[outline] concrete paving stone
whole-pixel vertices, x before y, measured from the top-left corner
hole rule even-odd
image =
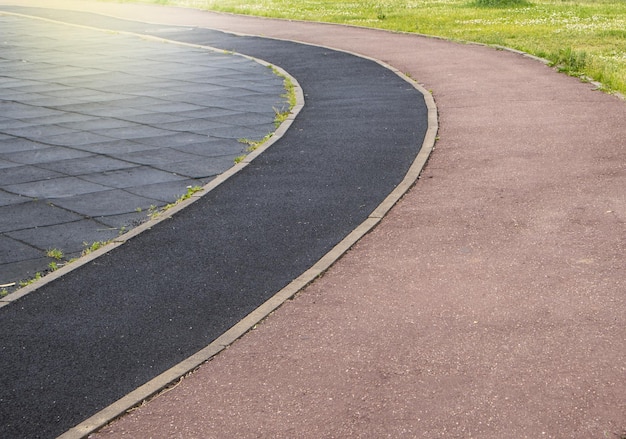
[[[61,126],[72,129],[85,131],[94,130],[111,129],[116,128],[135,127],[138,125],[130,121],[108,118],[87,118],[86,120],[65,122],[56,122]]]
[[[203,109],[187,111],[177,113],[178,115],[187,117],[193,119],[197,118],[202,119],[212,118],[234,114],[240,113],[240,111],[231,109],[226,107],[221,106],[219,107],[208,107]],[[267,109],[265,112],[267,113]]]
[[[253,101],[246,102],[242,100],[231,100],[224,98],[220,98],[224,106],[234,111],[241,111],[258,112],[260,113],[267,112],[268,103],[264,102],[251,102]],[[270,102],[270,107],[274,106]]]
[[[108,190],[63,198],[54,199],[48,200],[55,205],[87,217],[94,218],[111,215],[115,215],[135,212],[138,209],[146,210],[153,205],[160,205],[159,200],[151,199],[135,195],[121,189]]]
[[[21,261],[34,258],[41,257],[41,252],[31,246],[9,237],[2,234],[0,237],[0,246],[3,250],[0,254],[0,264],[4,264],[12,262]]]
[[[153,72],[152,76],[161,80],[165,79],[179,81],[185,81],[202,83],[211,82],[207,74],[207,70],[204,66],[200,66],[184,64],[176,64],[175,70],[169,69],[162,72]]]
[[[4,160],[0,158],[0,169],[7,169],[17,167],[21,166],[20,165],[20,164],[6,160]]]
[[[175,182],[171,181],[168,181],[164,183],[157,183],[140,186],[133,186],[126,189],[129,192],[144,197],[158,200],[164,203],[169,203],[180,198],[182,195],[186,194],[189,187],[202,186],[206,183],[197,179],[184,179],[184,178]]]
[[[54,82],[60,79],[71,82],[73,78],[87,78],[91,79],[95,76],[100,76],[103,74],[101,69],[92,69],[84,67],[79,67],[67,66],[50,68],[50,66],[43,64],[38,68],[46,74],[45,78],[47,81]]]
[[[94,217],[95,220],[108,226],[120,230],[124,228],[127,230],[137,226],[145,222],[149,219],[149,215],[148,208],[142,208],[141,210],[137,210],[129,213],[109,215]]]
[[[271,133],[275,128],[272,122],[258,126],[234,126],[217,128],[210,130],[210,135],[213,137],[219,137],[235,139],[258,139],[264,137],[258,133]]]
[[[29,100],[27,103],[30,105],[53,108],[63,105],[79,104],[85,102],[75,98],[71,98],[53,97],[43,95],[35,99]]]
[[[173,90],[179,92],[179,94],[183,95],[187,93],[209,93],[213,92],[222,88],[223,87],[218,85],[212,84],[194,84],[185,83],[181,84],[178,84],[170,88]]]
[[[200,143],[195,143],[177,146],[172,146],[172,148],[180,151],[205,157],[216,157],[235,154],[238,155],[242,155],[249,146],[238,139],[208,139]]]
[[[16,166],[4,169],[0,174],[0,188],[4,185],[30,182],[43,180],[43,181],[62,176],[60,173],[37,166],[27,165],[16,165]]]
[[[77,129],[73,127],[65,125],[66,123],[81,122],[96,120],[99,118],[92,116],[75,113],[70,113],[60,112],[59,114],[52,116],[37,117],[25,119],[23,119],[24,123],[28,123],[30,126],[40,124],[46,125],[57,124],[64,127],[72,129]]]
[[[42,82],[38,84],[27,85],[18,87],[12,87],[13,90],[18,91],[24,93],[36,93],[49,94],[53,92],[58,92],[69,91],[73,90],[72,88],[67,86],[56,83]],[[61,93],[60,96],[64,96]]]
[[[4,189],[11,192],[33,198],[50,200],[54,199],[72,197],[83,194],[91,194],[97,192],[106,191],[110,189],[108,187],[85,181],[75,177],[61,177],[42,181],[37,181],[4,186]]]
[[[212,117],[209,119],[190,119],[176,122],[162,123],[160,126],[165,129],[170,131],[197,132],[205,132],[208,130],[214,130],[212,129],[228,126],[228,124],[226,123],[215,122]]]
[[[55,125],[29,125],[19,128],[11,128],[3,129],[3,133],[17,137],[21,137],[29,139],[48,139],[52,136],[60,135],[70,133],[75,133],[76,131],[68,128]]]
[[[15,78],[7,77],[0,80],[0,87],[18,87],[30,85],[36,85],[41,83],[40,81],[24,79],[25,78]],[[3,57],[6,57],[8,55],[3,47]]]
[[[78,221],[48,226],[38,227],[35,229],[28,229],[15,232],[7,232],[6,236],[28,244],[43,251],[54,248],[61,250],[65,255],[79,253],[85,248],[84,242],[91,243],[95,241],[108,241],[118,236],[119,230],[90,219],[83,219]],[[62,248],[59,248],[59,243],[62,243]]]
[[[91,154],[85,151],[57,146],[43,149],[27,151],[6,153],[1,153],[0,158],[22,164],[35,164],[69,159],[90,156]]]
[[[32,102],[48,98],[45,95],[37,93],[19,92],[21,93],[12,93],[10,96],[10,102],[17,102],[22,103],[33,106]],[[14,74],[10,72],[6,72],[6,74]],[[3,90],[3,97],[5,94]],[[16,75],[20,73],[15,73]]]
[[[79,215],[57,207],[45,201],[39,200],[33,200],[22,204],[18,206],[6,206],[0,207],[0,233],[42,226],[71,222],[81,219]]]
[[[0,130],[8,129],[23,128],[23,127],[32,126],[32,124],[16,118],[3,118],[0,122]]]
[[[223,107],[223,105],[219,98],[213,96],[209,93],[195,92],[191,91],[191,92],[180,93],[168,96],[162,100],[167,101],[177,103],[177,102],[189,104],[197,105],[206,109],[218,108]]]
[[[183,116],[179,113],[169,113],[152,112],[135,115],[131,115],[124,117],[129,121],[138,123],[142,124],[155,125],[159,125],[163,123],[173,122],[177,122],[190,119],[190,117]]]
[[[238,156],[234,154],[231,156],[225,156],[208,158],[204,158],[187,161],[173,162],[168,162],[156,165],[154,166],[163,170],[186,176],[193,179],[199,179],[216,176],[223,172],[223,170],[233,166],[234,164],[234,159]]]
[[[197,160],[199,157],[195,155],[174,150],[170,148],[164,147],[145,151],[123,154],[114,154],[113,156],[119,159],[135,163],[146,165],[163,165],[163,164]]]
[[[124,96],[116,100],[109,101],[110,105],[114,106],[129,107],[134,108],[155,106],[163,104],[168,102],[160,99],[147,96],[137,96],[121,95]]]
[[[260,113],[248,112],[239,112],[233,114],[215,117],[211,120],[218,122],[222,122],[223,124],[239,126],[247,126],[270,125],[274,124],[275,115],[267,112]]]
[[[163,100],[168,101],[172,100],[171,96],[180,93],[168,86],[156,87],[158,86],[152,86],[140,92],[125,93],[130,96],[143,96],[150,97]]]
[[[71,147],[81,146],[96,143],[102,143],[113,139],[114,138],[104,135],[89,131],[81,131],[73,130],[66,133],[62,133],[57,135],[51,135],[45,138],[47,144]],[[67,130],[71,130],[68,127]]]
[[[167,101],[156,105],[145,107],[143,112],[136,113],[138,114],[144,114],[148,112],[175,113],[188,111],[205,109],[205,106],[195,105],[186,103],[168,102]],[[142,109],[139,106],[138,109]]]
[[[256,98],[255,97],[263,96],[263,94],[256,91],[244,88],[236,88],[232,87],[228,90],[218,90],[211,93],[211,96],[218,98],[225,97],[231,99],[235,99],[244,100],[250,97]],[[278,97],[274,100],[280,100]]]
[[[141,143],[136,141],[141,139],[137,139],[134,141],[126,140],[113,140],[106,142],[77,146],[75,148],[85,151],[94,153],[111,155],[142,151],[157,148],[157,146],[150,145],[149,143]]]
[[[101,91],[97,91],[97,92],[84,96],[76,98],[81,102],[98,103],[110,103],[118,106],[125,101],[131,99],[133,103],[140,98],[137,96],[131,96],[124,94],[117,94],[109,92]]]
[[[32,199],[24,197],[20,195],[10,193],[0,189],[0,206],[6,206],[19,204],[23,203],[27,201],[32,201]]]
[[[63,87],[56,90],[44,91],[40,92],[48,96],[55,97],[63,97],[67,98],[72,97],[76,98],[79,97],[86,97],[90,98],[95,95],[96,90],[91,90],[80,88],[73,88],[63,85],[59,85],[59,87]]]
[[[102,155],[92,155],[92,156],[39,164],[39,167],[70,176],[87,176],[93,173],[99,173],[135,167],[137,165]],[[83,180],[86,178],[80,178]]]
[[[83,104],[65,105],[57,107],[58,110],[66,112],[75,112],[90,116],[110,117],[123,118],[132,115],[144,114],[150,111],[150,108],[142,109],[117,107],[112,105],[109,103],[81,103]]]
[[[0,86],[0,90],[4,100],[9,100],[8,98],[24,93],[22,91],[11,88],[1,88]],[[0,71],[1,71],[3,67],[1,63],[0,64]]]
[[[32,151],[44,149],[51,147],[45,144],[22,138],[12,137],[8,139],[4,139],[0,140],[0,154],[4,153],[19,152]]]
[[[13,282],[18,283],[33,278],[38,271],[40,274],[50,261],[46,256],[42,257],[40,253],[38,257],[30,258],[25,260],[7,263],[5,264],[0,264],[0,284],[7,284]]]
[[[94,130],[93,133],[113,138],[130,140],[138,138],[154,137],[170,135],[171,134],[164,126],[164,129],[154,127],[147,125],[135,124],[137,125],[132,126],[99,130]]]
[[[146,96],[145,93],[156,90],[167,88],[171,85],[171,81],[161,81],[155,82],[151,80],[149,84],[143,83],[135,83],[131,84],[121,83],[112,83],[107,81],[99,86],[100,91],[120,93],[127,95],[137,95]]]
[[[178,181],[187,181],[185,178],[170,172],[166,172],[146,166],[136,166],[125,169],[112,170],[84,175],[82,179],[99,184],[121,189],[127,189],[135,187],[142,187],[146,185],[157,183],[169,183],[173,185],[172,183]],[[136,193],[131,190],[128,192]]]
[[[32,117],[38,117],[58,115],[60,112],[53,109],[34,107],[15,102],[0,101],[0,114],[6,115],[10,114],[12,119],[22,119]]]
[[[143,138],[133,139],[134,142],[147,145],[153,148],[158,148],[167,147],[174,148],[195,143],[201,143],[209,140],[208,136],[204,134],[186,132],[174,133],[168,136],[163,136]]]
[[[44,70],[29,70],[18,73],[26,80],[39,81],[47,81],[51,79],[49,73]]]

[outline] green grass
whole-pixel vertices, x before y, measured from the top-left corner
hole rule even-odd
[[[474,42],[513,48],[547,59],[562,71],[575,76],[585,76],[602,83],[606,90],[626,93],[626,1],[618,0],[368,0],[169,0],[135,0],[139,2],[174,5],[261,16],[339,23],[439,36],[457,41]]]

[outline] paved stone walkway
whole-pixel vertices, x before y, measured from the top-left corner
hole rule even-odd
[[[109,240],[145,220],[153,209],[173,202],[191,186],[203,185],[233,165],[235,158],[245,153],[247,146],[240,139],[258,140],[274,130],[275,109],[281,111],[287,108],[282,79],[265,66],[241,56],[117,33],[105,32],[2,13],[0,20],[0,246],[0,285],[11,284],[33,277],[36,272],[45,272],[50,262],[62,263],[81,253],[87,243]],[[61,262],[46,256],[47,249],[60,249],[64,255]],[[190,30],[182,27],[169,29],[163,37]]]

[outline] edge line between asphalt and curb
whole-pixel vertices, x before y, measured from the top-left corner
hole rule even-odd
[[[243,36],[253,36],[269,39],[294,42],[346,53],[375,62],[403,79],[423,95],[427,110],[427,130],[419,152],[402,180],[368,217],[311,267],[204,348],[147,382],[59,436],[58,439],[80,439],[95,431],[164,390],[173,383],[190,373],[219,353],[256,326],[284,303],[293,297],[327,270],[364,236],[372,230],[412,186],[416,183],[434,148],[437,137],[438,123],[437,107],[432,94],[416,81],[392,66],[380,60],[350,51],[297,41],[217,30],[221,32]],[[304,94],[297,80],[281,68],[256,58],[237,53],[230,53],[250,59],[263,65],[271,66],[293,82],[296,95],[296,104],[292,109],[288,118],[282,123],[268,140],[238,163],[211,181],[200,191],[154,218],[120,236],[107,245],[44,277],[40,280],[11,294],[0,300],[0,307],[5,306],[34,291],[48,283],[111,251],[146,230],[167,219],[197,200],[247,166],[250,162],[283,136],[304,106]],[[0,15],[11,15],[68,25],[104,32],[112,32],[141,38],[151,41],[157,41],[221,52],[225,51],[213,47],[180,42],[159,37],[124,31],[115,31],[22,14],[0,11]],[[178,26],[183,27],[202,27],[198,26]]]

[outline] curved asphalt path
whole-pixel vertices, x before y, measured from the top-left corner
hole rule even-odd
[[[54,437],[202,348],[307,269],[363,221],[402,180],[423,142],[428,117],[422,94],[393,72],[370,60],[319,47],[253,37],[240,37],[206,29],[195,29],[180,36],[187,42],[208,45],[255,56],[290,71],[305,90],[306,105],[287,133],[246,168],[184,210],[105,255],[44,286],[0,310],[2,332],[0,365],[1,437]],[[6,8],[10,10],[105,28],[148,33],[163,29],[163,25],[153,26],[80,13]]]

